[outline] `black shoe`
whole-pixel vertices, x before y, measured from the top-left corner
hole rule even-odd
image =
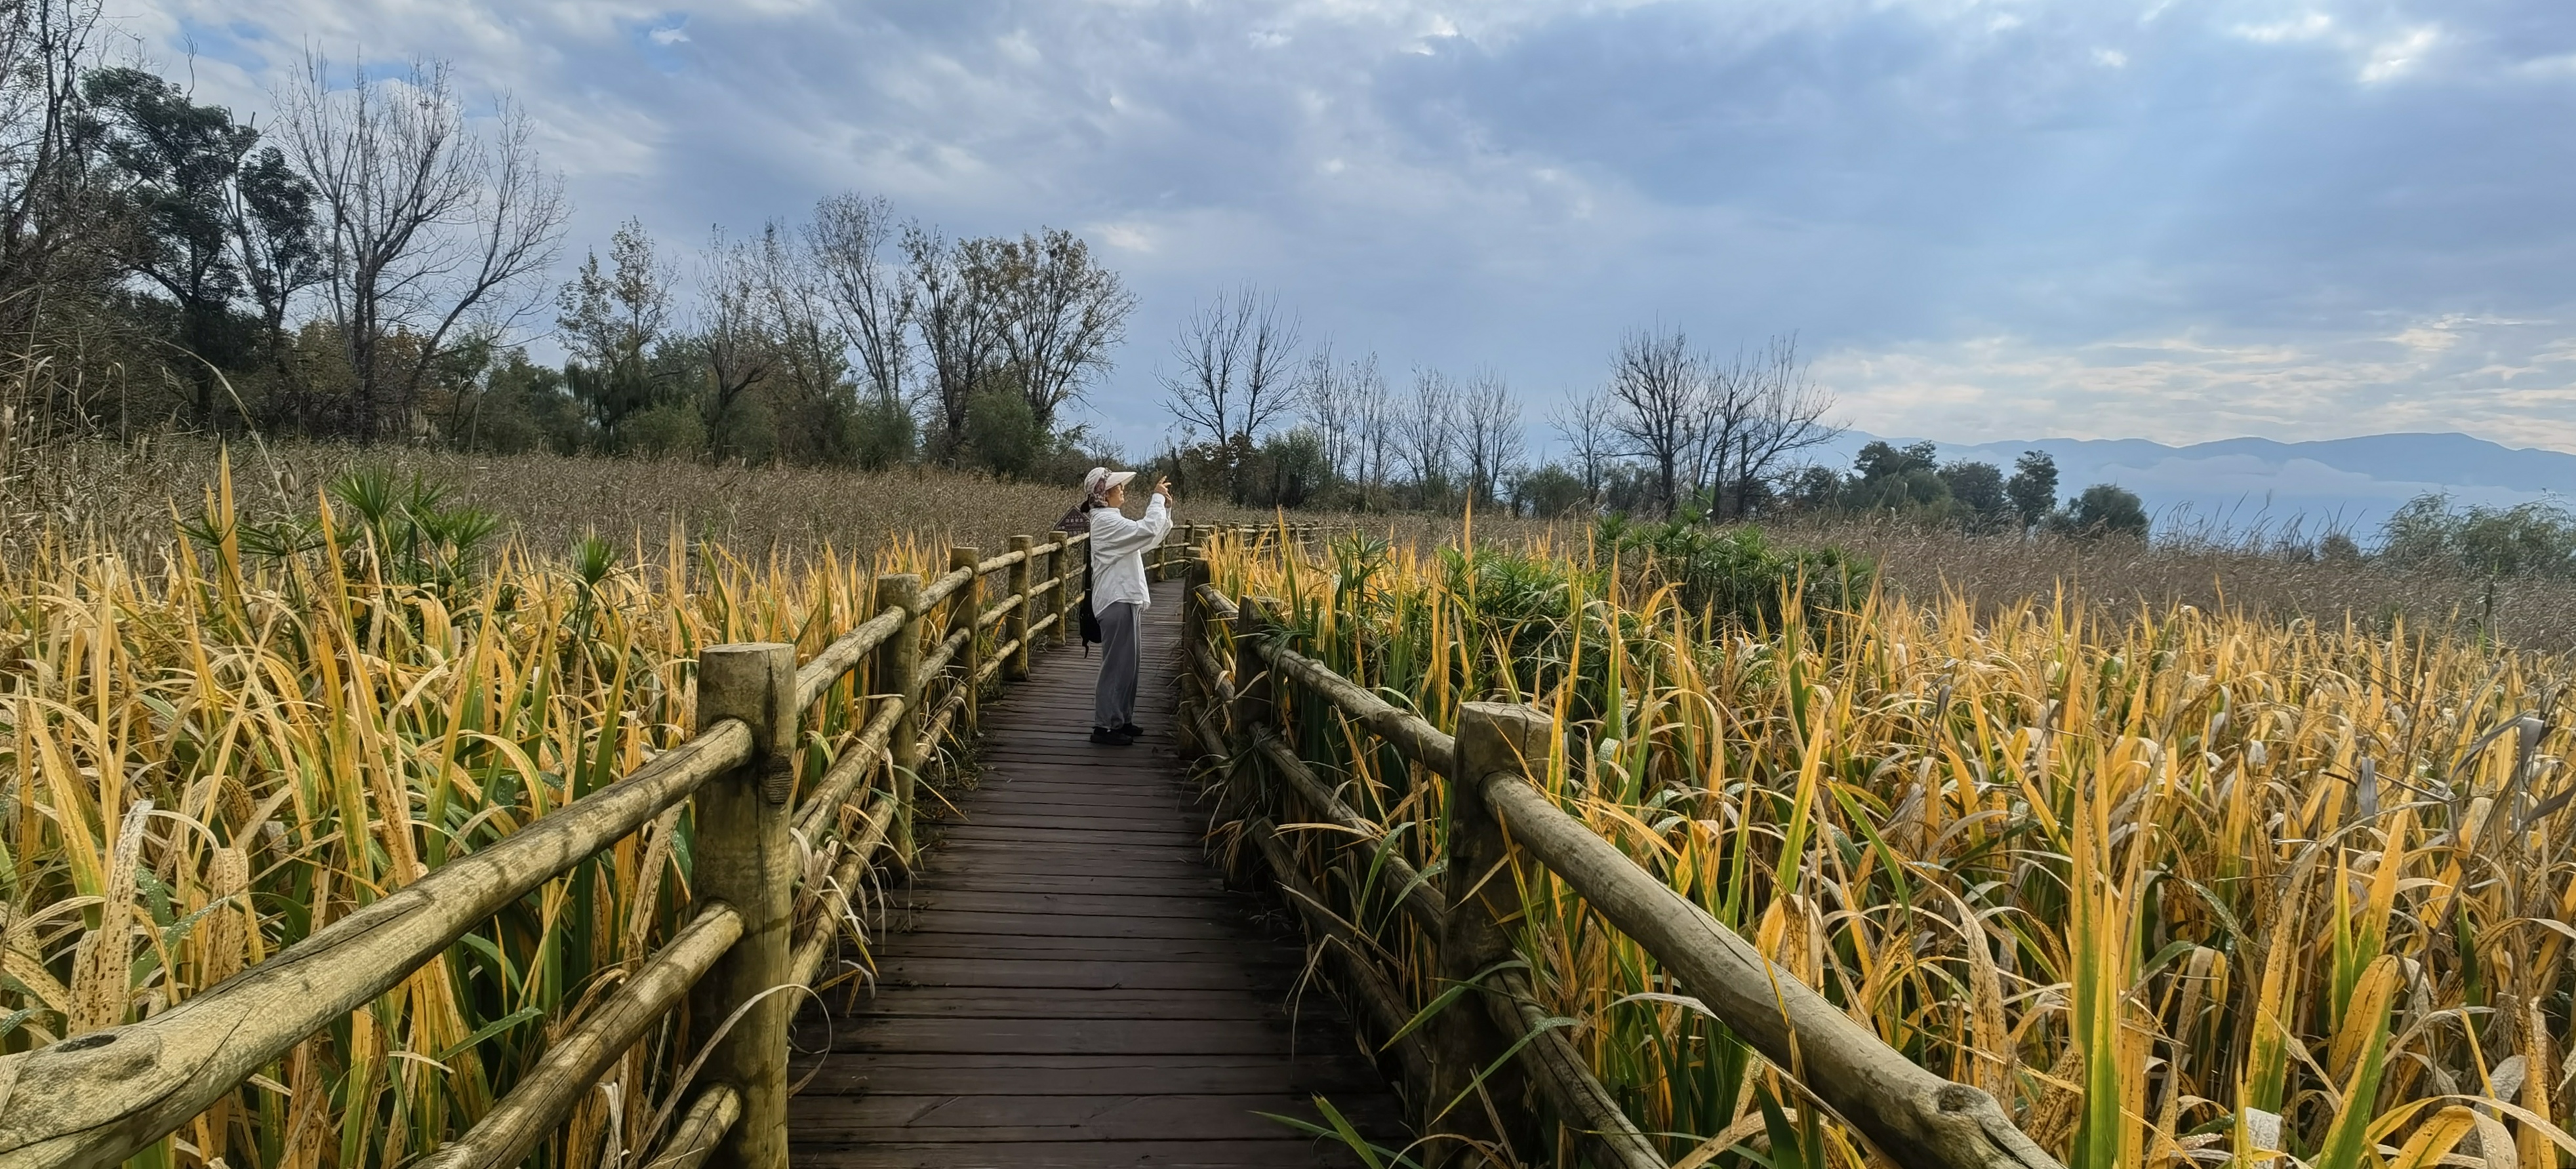
[[[1120,725],[1113,733],[1125,736],[1131,741],[1145,737],[1146,733],[1144,729],[1131,722]]]
[[[1091,731],[1090,740],[1095,745],[1123,746],[1132,745],[1134,738],[1120,731],[1095,726]]]

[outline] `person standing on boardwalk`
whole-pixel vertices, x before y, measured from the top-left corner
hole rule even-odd
[[[1142,520],[1131,520],[1122,513],[1128,483],[1136,472],[1094,468],[1085,478],[1086,499],[1081,509],[1091,536],[1089,550],[1092,581],[1087,603],[1097,620],[1104,657],[1098,679],[1091,741],[1096,744],[1122,746],[1131,744],[1144,732],[1132,721],[1141,663],[1141,614],[1150,604],[1143,559],[1145,551],[1163,541],[1171,526],[1168,479],[1158,480]]]

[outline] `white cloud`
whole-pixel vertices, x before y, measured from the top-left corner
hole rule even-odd
[[[2245,39],[2263,43],[2291,43],[2318,40],[2336,29],[2333,18],[2322,12],[2311,11],[2294,18],[2258,24],[2237,24],[2231,31]]]
[[[2393,79],[2412,71],[2441,40],[2440,29],[2427,25],[2409,29],[2396,38],[2382,42],[2373,48],[2360,74],[2360,80],[2366,83],[2376,83]]]
[[[2514,445],[2576,448],[2576,315],[2548,321],[2502,320],[2462,314],[2415,322],[2393,336],[2312,336],[2293,341],[2202,332],[2109,339],[2071,346],[2043,345],[2015,335],[1830,353],[1814,365],[1818,378],[1838,394],[1843,409],[1878,433],[1929,434],[1969,441],[2047,434],[2075,437],[2141,437],[2178,444],[2249,434],[2307,438],[2396,431],[2461,431]]]
[[[720,222],[745,231],[841,188],[881,193],[953,235],[1081,224],[1144,297],[1116,378],[1141,397],[1174,318],[1215,287],[1256,280],[1299,306],[1314,330],[1405,364],[1498,365],[1536,397],[1591,383],[1623,326],[1677,320],[1713,347],[1798,328],[1824,352],[1856,418],[1879,430],[2319,435],[2459,413],[2481,426],[2576,427],[2576,327],[2513,326],[2434,312],[2457,305],[2558,321],[2576,236],[2557,221],[2494,215],[2566,185],[2564,140],[2529,118],[2476,120],[2494,91],[2534,92],[2576,75],[2574,45],[2575,20],[2510,45],[2434,0],[2087,0],[1821,0],[1672,4],[1665,0],[743,0],[682,13],[667,0],[143,0],[125,28],[174,63],[193,28],[238,29],[238,44],[196,62],[200,96],[257,112],[305,44],[381,62],[447,56],[476,98],[507,89],[526,104],[577,205],[572,257],[631,214],[679,250]]]
[[[1094,225],[1090,230],[1110,248],[1141,254],[1153,253],[1156,249],[1154,234],[1148,226],[1133,223],[1113,222]]]

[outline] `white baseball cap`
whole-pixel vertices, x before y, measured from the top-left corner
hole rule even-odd
[[[1136,471],[1113,471],[1104,467],[1095,467],[1086,475],[1084,485],[1087,495],[1100,496],[1134,478]]]

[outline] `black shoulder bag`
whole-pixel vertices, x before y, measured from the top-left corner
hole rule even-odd
[[[1084,593],[1079,612],[1079,629],[1085,656],[1089,654],[1091,645],[1103,643],[1104,637],[1093,602],[1095,570],[1091,547],[1087,541],[1084,550]],[[1091,509],[1087,503],[1083,509],[1086,513]]]

